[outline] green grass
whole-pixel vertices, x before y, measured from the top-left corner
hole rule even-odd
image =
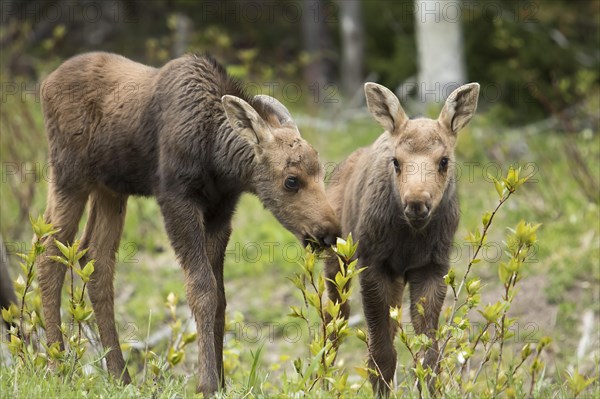
[[[459,183],[462,218],[456,240],[460,251],[453,264],[460,273],[469,261],[467,247],[461,244],[466,233],[481,225],[480,214],[495,207],[497,197],[485,173],[495,171],[487,166],[493,161],[505,173],[510,164],[535,164],[537,182],[529,182],[497,217],[488,242],[501,243],[507,226],[513,226],[522,219],[543,224],[539,232],[538,262],[529,264],[522,290],[516,297],[524,299],[515,307],[525,332],[521,337],[550,335],[554,340],[547,358],[546,382],[540,388],[539,396],[569,397],[569,390],[564,386],[563,371],[577,364],[580,371],[597,377],[600,352],[597,346],[600,275],[600,212],[598,206],[587,201],[571,176],[563,149],[565,138],[559,133],[548,131],[525,135],[518,131],[506,133],[484,115],[477,115],[471,126],[461,133],[456,156],[464,171]],[[290,305],[300,305],[302,300],[289,280],[298,267],[300,248],[292,234],[283,229],[255,197],[244,195],[233,220],[234,229],[225,264],[228,318],[233,321],[226,346],[227,397],[254,396],[285,396],[289,393],[284,376],[294,375],[293,359],[307,356],[308,331],[302,329],[298,340],[288,339],[296,321],[286,316]],[[165,326],[168,316],[164,303],[168,293],[173,292],[183,300],[178,312],[184,324],[189,321],[181,272],[167,240],[158,206],[153,199],[132,198],[129,202],[123,240],[120,246],[116,280],[116,317],[121,330],[121,337],[144,342],[147,336]],[[0,360],[0,397],[131,397],[176,397],[192,395],[195,382],[196,347],[190,344],[186,349],[185,361],[161,379],[160,387],[141,380],[141,356],[131,354],[129,369],[137,383],[124,388],[114,384],[98,366],[87,376],[66,387],[51,371],[39,376],[8,366],[5,353]],[[33,103],[25,111],[21,104],[8,103],[0,127],[3,132],[0,143],[3,162],[23,166],[24,162],[44,164],[45,148],[39,105]],[[26,192],[30,183],[34,190],[29,211],[34,217],[44,211],[46,182],[31,175],[8,176],[4,169],[2,178],[12,179],[12,185],[4,181],[0,187],[0,230],[7,244],[30,245],[30,231],[18,215],[20,200],[13,191]],[[379,127],[368,117],[323,131],[300,125],[302,133],[317,149],[323,162],[338,162],[358,147],[370,144],[380,133]],[[370,388],[354,368],[364,366],[366,347],[356,337],[350,337],[341,348],[337,363],[348,373],[354,396],[370,395]],[[581,315],[590,308],[594,313],[593,345],[582,360],[575,358],[580,336]],[[598,174],[600,149],[598,132],[577,135],[577,141],[593,172]],[[491,296],[499,289],[496,264],[483,260],[474,271],[486,285],[483,291]],[[399,369],[411,367],[409,353],[398,344]],[[363,315],[356,289],[352,304],[352,315]],[[464,162],[474,162],[472,180],[466,173]],[[168,343],[162,340],[152,351],[163,354]],[[597,381],[583,396],[599,393]],[[524,341],[515,339],[510,347],[520,348]],[[316,391],[315,395],[328,397],[327,391]],[[11,257],[15,277],[17,258]],[[365,328],[364,320],[357,327]]]

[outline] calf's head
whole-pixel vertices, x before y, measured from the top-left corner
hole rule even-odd
[[[409,225],[418,230],[426,226],[440,203],[454,173],[454,151],[458,133],[470,120],[476,110],[479,92],[479,84],[471,83],[458,88],[450,94],[438,118],[434,120],[425,118],[410,120],[402,108],[398,99],[389,89],[374,83],[365,83],[365,90],[368,109],[374,118],[389,134],[391,153],[384,155],[390,159],[385,166],[394,177],[393,179],[404,216]]]
[[[323,172],[317,153],[312,146],[301,137],[299,131],[288,110],[279,101],[269,96],[259,95],[252,98],[251,105],[239,98],[227,95],[221,98],[227,118],[232,128],[252,146],[254,153],[251,189],[261,200],[267,209],[271,211],[284,227],[294,233],[303,244],[316,243],[322,246],[329,246],[334,244],[340,232],[339,222],[326,197],[323,179]]]

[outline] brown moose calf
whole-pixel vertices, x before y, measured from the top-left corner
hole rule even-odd
[[[159,69],[148,67],[114,54],[88,53],[68,60],[49,76],[42,85],[42,104],[49,146],[51,173],[45,219],[61,231],[46,241],[48,255],[59,254],[52,238],[72,243],[85,206],[89,199],[89,215],[80,247],[90,249],[85,258],[96,258],[95,269],[89,284],[89,293],[103,346],[108,350],[106,361],[109,372],[130,382],[115,327],[113,280],[115,265],[114,255],[120,241],[128,195],[157,196],[169,238],[184,272],[187,298],[197,325],[199,357],[198,390],[208,396],[224,384],[222,358],[225,308],[226,304],[223,281],[224,254],[231,231],[231,219],[240,195],[244,192],[254,193],[283,225],[304,241],[313,240],[331,246],[339,232],[339,224],[326,198],[318,154],[301,136],[287,109],[272,97],[247,95],[213,58],[188,55],[174,60]],[[48,343],[62,342],[60,310],[61,291],[66,267],[47,256],[39,262],[39,277]]]
[[[434,338],[440,311],[447,291],[443,279],[449,267],[449,252],[459,220],[459,212],[454,175],[454,150],[459,130],[467,124],[476,110],[479,88],[479,84],[473,83],[457,88],[449,97],[437,120],[425,119],[409,120],[395,95],[385,87],[369,82],[365,87],[368,110],[386,131],[370,147],[359,149],[349,156],[332,175],[328,193],[328,197],[341,221],[343,237],[351,232],[358,243],[357,256],[361,265],[368,267],[360,276],[361,293],[368,331],[370,367],[380,372],[380,376],[371,376],[372,387],[378,394],[387,395],[396,369],[396,353],[393,342],[396,331],[396,322],[390,319],[390,307],[400,306],[405,283],[410,285],[411,316],[415,332]],[[438,354],[438,347],[435,343],[425,354],[424,365],[434,368]],[[327,277],[333,279],[338,271],[337,259],[331,257],[326,265]],[[340,300],[336,290],[330,282],[328,289],[330,300]],[[417,305],[421,300],[425,315],[418,314]],[[347,306],[341,310],[346,318],[349,311]]]

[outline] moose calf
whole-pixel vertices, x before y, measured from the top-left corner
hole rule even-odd
[[[113,279],[116,253],[122,232],[127,200],[130,195],[155,196],[159,203],[168,235],[184,273],[187,298],[197,325],[199,357],[198,391],[210,395],[223,385],[222,360],[225,308],[226,304],[223,281],[224,254],[231,231],[231,219],[242,192],[254,193],[283,225],[303,241],[314,240],[324,245],[332,245],[339,234],[339,223],[326,198],[319,159],[316,152],[301,136],[287,109],[271,96],[248,96],[213,58],[188,55],[176,59],[157,69],[136,63],[118,55],[103,53],[88,53],[68,60],[49,76],[42,85],[42,105],[48,139],[51,174],[45,220],[61,230],[55,236],[46,240],[47,252],[39,264],[39,277],[48,343],[62,342],[60,304],[65,267],[49,258],[59,253],[52,239],[72,243],[85,206],[89,199],[89,215],[80,247],[90,249],[85,258],[95,258],[95,270],[89,284],[89,293],[103,346],[108,350],[106,357],[108,370],[126,382],[130,381],[115,329]]]
[[[360,264],[368,267],[360,276],[361,292],[368,333],[370,367],[380,372],[380,376],[371,376],[372,387],[379,395],[387,395],[396,367],[396,353],[393,342],[397,326],[390,318],[390,307],[400,306],[405,283],[410,285],[411,315],[415,333],[424,333],[434,340],[440,311],[447,291],[443,278],[449,268],[449,252],[459,220],[459,211],[454,174],[454,151],[458,133],[470,120],[476,109],[480,85],[473,83],[457,88],[448,98],[437,120],[408,118],[395,95],[389,89],[374,83],[366,83],[365,88],[368,110],[385,131],[370,147],[359,149],[349,156],[333,173],[328,191],[328,197],[341,221],[343,237],[351,232],[358,241],[357,257]],[[434,368],[438,354],[438,347],[435,343],[425,354],[424,365]],[[333,280],[339,268],[335,257],[330,257],[326,264],[326,276]],[[328,282],[328,291],[331,301],[339,301],[339,296],[333,284]],[[425,314],[418,314],[417,305],[421,300]],[[343,316],[348,317],[349,308],[342,307]]]

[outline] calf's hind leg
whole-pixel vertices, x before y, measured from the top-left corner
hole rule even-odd
[[[83,212],[87,199],[88,193],[69,190],[62,190],[54,184],[49,183],[47,206],[44,216],[46,223],[51,223],[55,229],[60,229],[57,233],[44,239],[43,243],[46,247],[46,253],[38,258],[38,266],[39,282],[46,328],[47,341],[49,345],[59,342],[62,349],[63,340],[60,328],[61,322],[60,310],[61,302],[61,291],[66,270],[64,265],[51,259],[50,256],[62,255],[53,241],[55,239],[62,243],[71,244],[78,229],[78,224]]]
[[[88,252],[80,261],[82,268],[89,259],[95,259],[95,267],[88,286],[88,291],[97,322],[101,340],[104,348],[108,351],[106,358],[108,371],[114,376],[121,378],[123,382],[130,383],[131,379],[126,368],[117,333],[114,315],[114,289],[113,282],[115,267],[115,253],[118,248],[123,228],[127,200],[126,196],[116,194],[107,190],[98,190],[91,194],[89,215],[81,245],[81,248],[89,248]]]
[[[225,388],[225,383],[223,365],[223,347],[225,323],[226,300],[224,287],[223,274],[223,267],[226,248],[231,232],[231,226],[229,225],[216,232],[212,232],[207,235],[207,256],[212,267],[217,286],[217,303],[215,315],[214,340],[216,363],[216,368],[220,378],[220,384],[221,388]]]

